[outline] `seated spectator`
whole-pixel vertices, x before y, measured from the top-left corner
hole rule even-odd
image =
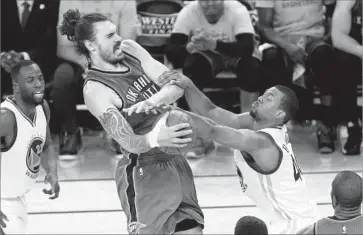
[[[258,218],[253,216],[244,216],[238,221],[235,227],[234,234],[235,235],[268,235],[268,230],[266,225],[265,222]]]
[[[255,48],[254,38],[255,34],[252,22],[249,13],[244,5],[237,1],[233,0],[198,0],[190,3],[181,10],[177,18],[168,44],[166,50],[166,56],[175,68],[183,68],[183,72],[194,81],[197,86],[202,89],[213,83],[213,80],[218,73],[224,70],[232,70],[236,73],[239,84],[242,89],[248,92],[251,102],[256,98],[259,90],[258,71],[260,63],[259,59],[252,56]],[[183,108],[187,108],[187,104],[184,102],[180,104]]]
[[[50,1],[44,0],[24,0],[22,1],[9,0],[5,1],[1,1],[1,65],[1,95],[12,93],[12,81],[10,75],[11,68],[21,60],[33,60],[39,65],[44,75],[45,81],[49,82],[56,66],[56,50],[57,40],[56,36],[59,7],[59,0]]]
[[[312,83],[318,86],[320,91],[321,107],[317,116],[319,120],[319,127],[317,131],[317,142],[320,153],[332,153],[335,149],[333,132],[335,123],[332,117],[334,117],[332,106],[331,96],[333,88],[332,84],[335,78],[333,68],[334,66],[333,47],[324,41],[325,34],[323,0],[314,1],[308,0],[292,1],[266,0],[256,0],[256,7],[258,11],[259,20],[257,25],[257,29],[260,34],[262,40],[266,40],[268,46],[262,45],[263,51],[262,74],[264,85],[267,88],[278,84],[292,87],[298,95],[301,108],[299,114],[306,114],[312,113],[312,92],[302,87],[308,87]],[[304,71],[308,69],[313,75],[314,81],[310,81],[304,80]],[[304,118],[314,118],[306,116]]]
[[[358,83],[362,84],[362,59],[363,55],[362,36],[362,1],[358,0],[352,1],[338,0],[334,11],[332,23],[332,40],[336,53],[335,58],[337,59],[336,74],[336,79],[333,100],[335,108],[335,115],[339,118],[338,120],[344,123],[340,132],[342,152],[347,155],[356,155],[361,153],[360,147],[362,140],[362,111],[357,109],[357,87]]]
[[[60,59],[59,64],[55,72],[54,77],[52,94],[52,98],[54,102],[54,109],[56,113],[57,120],[61,129],[59,130],[61,139],[60,144],[60,155],[70,155],[77,154],[81,146],[81,134],[76,121],[76,106],[77,102],[82,95],[82,89],[83,81],[82,74],[88,63],[87,59],[79,54],[73,44],[65,36],[61,35],[58,30],[58,43],[57,54]],[[105,1],[91,0],[69,0],[61,2],[60,11],[60,17],[69,9],[77,8],[84,13],[91,12],[99,12],[109,17],[113,22],[117,22],[118,30],[119,35],[124,39],[130,39],[135,40],[137,32],[137,23],[136,4],[134,0],[127,1],[109,0]],[[60,18],[59,24],[63,21]]]
[[[331,199],[334,210],[334,216],[323,218],[319,220],[315,223],[301,230],[296,234],[363,234],[363,217],[361,213],[362,193],[362,177],[355,173],[350,171],[341,171],[334,179],[332,183]]]

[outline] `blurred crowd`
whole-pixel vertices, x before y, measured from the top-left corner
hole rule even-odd
[[[83,104],[81,92],[83,81],[82,75],[87,68],[88,61],[76,52],[73,44],[57,30],[63,15],[69,8],[78,9],[83,12],[99,12],[110,18],[118,27],[119,35],[124,39],[131,39],[137,41],[152,53],[156,52],[163,55],[163,62],[174,69],[180,69],[201,89],[210,87],[214,88],[239,87],[243,93],[241,100],[249,106],[265,89],[278,84],[291,87],[298,94],[300,105],[299,120],[317,120],[317,149],[322,153],[331,153],[335,151],[335,140],[340,139],[343,153],[349,155],[359,154],[362,137],[361,112],[357,104],[357,89],[362,79],[362,60],[361,1],[309,0],[267,0],[216,0],[212,1],[150,0],[121,1],[117,0],[98,1],[94,0],[86,1],[9,0],[1,2],[2,27],[1,44],[1,90],[2,98],[12,92],[12,84],[9,72],[14,65],[21,60],[34,60],[41,68],[45,76],[47,91],[47,97],[52,107],[54,130],[60,137],[60,154],[77,154],[82,145],[82,136],[77,120],[76,104]],[[220,76],[223,71],[233,73],[233,79],[220,80]],[[186,103],[182,98],[177,105],[185,109],[189,109]],[[313,99],[318,92],[321,104],[314,105]]]

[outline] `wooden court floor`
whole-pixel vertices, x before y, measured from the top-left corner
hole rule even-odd
[[[61,160],[60,165],[61,193],[59,198],[53,201],[48,199],[40,190],[45,186],[40,180],[35,187],[27,196],[29,215],[29,233],[34,234],[127,234],[125,216],[121,209],[113,177],[117,161],[114,157],[112,152],[106,149],[103,140],[97,135],[84,136],[85,148],[75,160]],[[255,206],[253,202],[242,194],[236,173],[231,150],[219,146],[214,153],[197,160],[191,160],[190,164],[194,172],[199,202],[205,215],[205,234],[233,234],[234,225],[239,218],[245,215],[254,215],[264,219],[263,213]],[[315,133],[313,128],[295,128],[290,131],[290,136],[297,159],[306,179],[311,196],[317,200],[320,217],[332,215],[333,211],[330,202],[330,184],[335,175],[342,170],[352,170],[362,175],[362,156],[345,157],[338,152],[323,156],[317,153],[315,145]],[[39,180],[44,178],[43,171]]]

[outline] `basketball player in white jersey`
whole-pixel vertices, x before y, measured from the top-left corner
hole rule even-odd
[[[1,143],[1,203],[0,224],[1,234],[23,234],[27,232],[27,207],[25,199],[25,195],[34,185],[39,174],[40,166],[44,168],[46,172],[45,182],[51,185],[51,190],[43,190],[44,193],[52,195],[49,199],[54,199],[58,197],[60,189],[58,182],[57,165],[57,157],[53,148],[48,123],[50,115],[49,107],[46,101],[43,100],[45,85],[42,73],[38,65],[31,61],[27,60],[23,60],[16,65],[12,70],[11,74],[13,81],[13,96],[7,97],[5,101],[1,103],[1,112],[0,117],[1,127],[0,131]]]
[[[274,234],[292,234],[316,219],[317,205],[315,201],[309,199],[309,194],[306,188],[304,179],[293,152],[285,124],[294,116],[298,108],[298,101],[294,92],[289,88],[282,86],[276,86],[269,89],[253,103],[250,113],[235,114],[216,106],[200,91],[196,87],[186,76],[170,82],[185,89],[186,98],[191,108],[204,117],[189,112],[196,123],[197,134],[203,137],[210,138],[222,144],[235,150],[235,161],[240,182],[244,194],[254,201],[259,208],[266,213],[270,223],[269,233]],[[172,109],[171,105],[162,107],[157,110]]]

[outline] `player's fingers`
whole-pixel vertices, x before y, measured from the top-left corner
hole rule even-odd
[[[3,213],[1,211],[1,216],[3,220],[8,221],[9,221],[8,217]]]
[[[185,128],[189,128],[190,127],[189,123],[181,123],[177,124],[171,127],[173,129],[171,130],[177,131]]]
[[[192,142],[192,138],[181,138],[183,139],[179,138],[174,138],[173,140],[172,138],[172,143],[175,144],[186,144]]]
[[[0,220],[0,227],[5,228],[6,228],[6,224],[4,220]]]
[[[143,111],[144,110],[145,112],[146,108],[144,104],[141,104],[137,106],[135,112],[135,113],[139,113]]]
[[[187,146],[187,144],[171,144],[170,148],[171,147],[176,148],[182,148]]]
[[[176,137],[181,137],[189,135],[193,133],[193,132],[190,128],[189,130],[185,130],[176,132],[174,135]]]
[[[136,103],[135,105],[131,106],[128,111],[128,116],[130,116],[134,113],[137,108],[137,107]]]

